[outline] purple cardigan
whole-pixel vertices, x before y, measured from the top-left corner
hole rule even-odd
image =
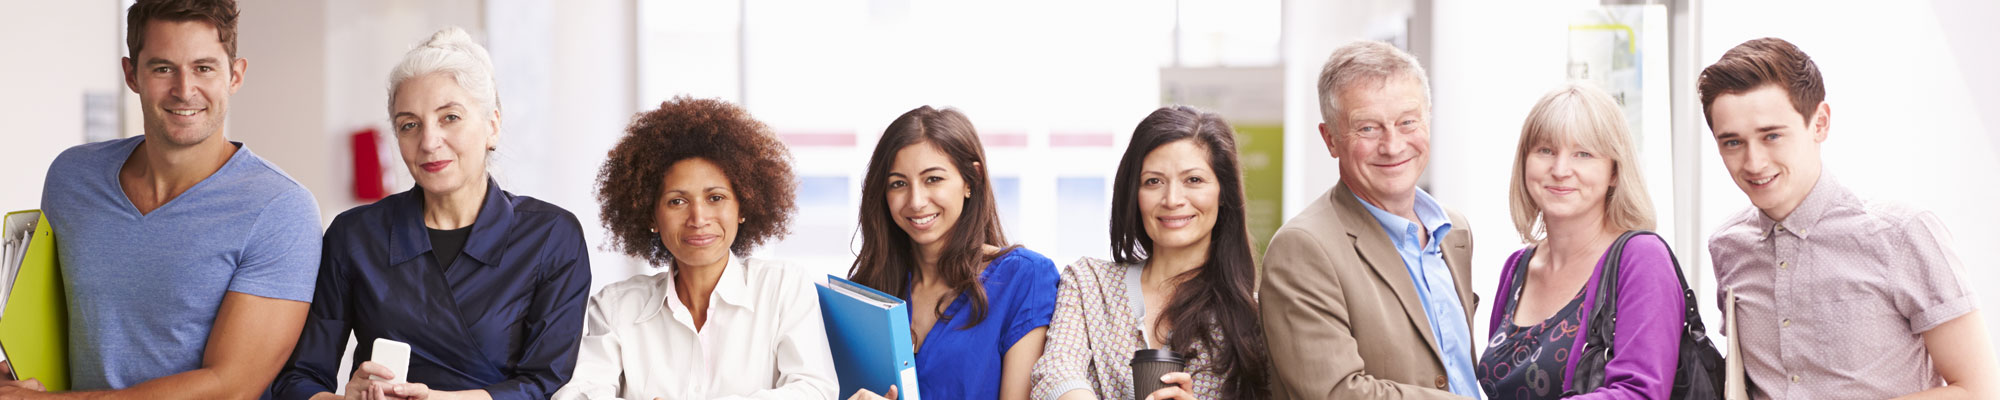
[[[1633,238],[1624,249],[1618,286],[1617,320],[1613,342],[1614,356],[1606,365],[1605,384],[1596,391],[1575,397],[1582,399],[1665,399],[1671,395],[1683,323],[1685,302],[1678,277],[1673,269],[1668,246],[1657,236],[1641,235]],[[1522,251],[1516,251],[1505,264],[1490,314],[1489,332],[1498,332],[1512,294],[1509,290],[1515,278],[1513,274]],[[1581,354],[1587,341],[1592,306],[1596,304],[1596,297],[1604,260],[1600,260],[1585,288],[1584,300],[1577,311],[1582,314],[1582,328],[1569,355]],[[1566,391],[1572,388],[1571,379],[1580,357],[1571,356],[1564,371],[1563,387]]]

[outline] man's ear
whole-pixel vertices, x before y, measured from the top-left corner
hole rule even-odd
[[[245,73],[246,73],[248,64],[247,59],[241,58],[236,58],[230,62],[231,75],[229,79],[229,92],[234,95],[238,90],[243,82]]]
[[[1808,128],[1812,133],[1814,141],[1823,143],[1826,139],[1830,128],[1830,106],[1828,102],[1821,101],[1815,109],[1812,119],[1808,121]]]
[[[1317,125],[1320,136],[1325,144],[1328,152],[1332,157],[1336,159],[1340,157],[1339,146],[1334,134],[1330,129],[1326,123],[1323,122]]]
[[[131,91],[135,93],[139,92],[136,81],[137,67],[136,60],[128,57],[121,57],[120,63],[125,83]]]

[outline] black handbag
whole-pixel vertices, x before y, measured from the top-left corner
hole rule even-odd
[[[1623,247],[1634,237],[1640,235],[1659,236],[1651,231],[1633,230],[1625,233],[1613,244],[1606,256],[1605,269],[1601,275],[1597,297],[1591,313],[1586,344],[1572,376],[1572,390],[1565,393],[1564,397],[1594,391],[1605,384],[1605,366],[1614,356],[1613,340],[1616,320],[1617,279]],[[1721,399],[1724,380],[1724,361],[1717,347],[1709,340],[1697,309],[1697,302],[1676,259],[1669,253],[1685,299],[1684,328],[1680,340],[1677,365],[1671,399]]]

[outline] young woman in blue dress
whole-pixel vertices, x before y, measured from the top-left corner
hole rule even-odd
[[[874,149],[863,183],[859,227],[862,244],[850,280],[898,296],[908,302],[920,394],[927,398],[961,399],[972,398],[1027,399],[1030,371],[1041,354],[1057,294],[1059,275],[1052,261],[1042,255],[1006,241],[1000,225],[984,151],[970,121],[957,110],[923,106],[903,114],[888,127]],[[865,399],[881,397],[865,390],[853,395]]]

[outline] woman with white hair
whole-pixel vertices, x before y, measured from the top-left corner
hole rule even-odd
[[[278,399],[470,398],[475,399],[545,399],[568,381],[575,365],[590,281],[587,250],[578,220],[570,213],[549,203],[503,191],[486,171],[489,153],[497,149],[501,114],[488,53],[458,27],[444,29],[411,51],[391,73],[389,110],[400,154],[418,187],[342,213],[327,230],[314,300],[294,354],[271,388]],[[409,344],[407,373],[402,376],[370,358],[378,338]],[[350,332],[356,340],[351,371],[338,371]],[[336,381],[347,375],[344,389]]]
[[[1616,102],[1602,90],[1573,82],[1546,94],[1530,112],[1519,139],[1510,187],[1510,206],[1515,227],[1528,244],[1505,262],[1490,321],[1490,341],[1474,372],[1487,397],[1496,399],[1617,398],[1664,399],[1673,391],[1686,303],[1669,247],[1658,235],[1631,235],[1616,260],[1610,251],[1628,231],[1653,230],[1655,219],[1636,159],[1638,155],[1625,119]],[[1607,361],[1600,366],[1585,361],[1602,349],[1585,348],[1592,333],[1594,310],[1599,297],[1615,297],[1615,318],[1608,318],[1615,333]],[[1598,287],[1601,275],[1612,262],[1616,264],[1615,287]],[[1601,382],[1577,373],[1586,369],[1601,377]]]

